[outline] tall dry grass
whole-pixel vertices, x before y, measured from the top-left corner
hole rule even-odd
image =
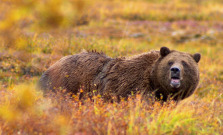
[[[194,0],[187,1],[179,0],[170,1],[164,0],[153,1],[155,0],[96,1],[92,2],[85,0],[41,0],[37,1],[31,0],[3,0],[0,4],[0,86],[1,90],[0,103],[0,134],[7,134],[124,134],[222,134],[223,128],[222,124],[223,120],[223,100],[222,96],[223,90],[223,66],[222,56],[223,52],[222,39],[223,34],[222,11],[223,3],[219,0],[208,1]],[[199,66],[200,72],[200,83],[195,93],[189,98],[184,100],[179,103],[170,102],[163,105],[157,103],[151,106],[141,101],[140,95],[118,103],[106,103],[99,96],[95,96],[93,101],[88,98],[80,102],[77,96],[70,97],[61,92],[49,95],[44,97],[41,91],[37,90],[35,85],[42,72],[46,70],[49,66],[62,57],[66,55],[78,53],[83,49],[90,50],[95,49],[103,52],[112,57],[118,57],[129,56],[152,50],[157,50],[162,46],[168,46],[169,48],[191,53],[200,52],[202,56]]]

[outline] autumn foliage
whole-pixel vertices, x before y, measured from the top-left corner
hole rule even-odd
[[[206,1],[198,0],[190,0],[186,1],[180,0],[143,0],[103,1],[97,0],[93,1],[83,0],[2,0],[0,4],[0,94],[0,134],[74,134],[78,135],[93,134],[192,134],[222,134],[223,128],[223,60],[223,38],[222,40],[223,32],[222,13],[223,3],[219,0]],[[123,100],[119,103],[112,103],[104,102],[99,95],[94,95],[93,99],[87,98],[79,101],[78,95],[68,95],[61,91],[43,96],[43,92],[36,88],[36,83],[43,71],[44,71],[57,60],[64,56],[77,53],[83,50],[95,50],[102,51],[112,57],[123,57],[159,49],[162,46],[167,46],[174,49],[185,52],[193,53],[200,52],[202,56],[199,66],[200,74],[200,83],[195,93],[190,97],[178,103],[170,101],[162,105],[158,102],[153,105],[149,105],[142,100],[140,95],[129,97],[128,100]]]

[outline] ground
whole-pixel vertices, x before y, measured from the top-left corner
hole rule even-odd
[[[49,0],[45,1],[25,0],[15,1],[4,0],[0,5],[0,56],[0,132],[3,134],[74,134],[78,135],[83,134],[222,134],[223,126],[222,124],[223,120],[223,63],[222,59],[223,49],[223,16],[223,3],[219,0],[208,1],[192,0],[185,2],[181,0],[167,1],[169,0],[151,0],[97,1],[91,2],[79,0]],[[95,96],[93,101],[89,99],[80,102],[76,95],[70,100],[70,96],[64,97],[62,91],[55,96],[51,95],[43,97],[42,92],[37,90],[35,86],[42,72],[59,59],[64,56],[80,52],[84,49],[102,51],[112,57],[126,57],[154,50],[158,50],[162,45],[179,51],[188,52],[192,54],[197,52],[201,53],[202,57],[199,63],[200,77],[200,83],[195,93],[190,97],[177,104],[172,101],[161,106],[158,102],[153,107],[142,102],[139,95],[126,101],[118,103],[107,103],[103,102],[100,96]]]

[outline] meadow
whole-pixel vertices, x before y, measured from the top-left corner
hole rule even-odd
[[[141,0],[103,0],[37,0],[1,0],[0,5],[0,112],[0,134],[39,134],[82,135],[107,134],[109,135],[130,134],[140,134],[159,135],[168,134],[180,134],[223,135],[223,34],[223,2],[220,0]],[[83,50],[94,50],[101,51],[112,57],[126,57],[154,50],[159,50],[163,45],[175,50],[192,53],[201,52],[201,61],[199,62],[200,78],[199,86],[193,95],[177,104],[171,101],[162,105],[158,102],[151,106],[142,101],[140,95],[124,100],[119,103],[110,103],[104,102],[98,94],[93,97],[94,100],[88,99],[80,102],[78,95],[68,96],[63,91],[56,94],[49,94],[44,97],[42,92],[36,88],[36,84],[42,73],[51,65],[62,57],[68,55],[79,53]]]

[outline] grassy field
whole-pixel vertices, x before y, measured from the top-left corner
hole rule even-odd
[[[119,0],[105,1],[97,0],[93,1],[83,0],[1,0],[0,5],[0,112],[0,134],[57,134],[66,135],[73,134],[77,135],[98,134],[106,134],[110,135],[119,134],[148,134],[152,135],[169,134],[198,134],[223,135],[223,35],[223,2],[220,0],[171,0],[129,0],[117,1]],[[199,66],[200,72],[200,83],[195,93],[190,97],[177,104],[172,101],[163,105],[156,103],[152,106],[150,106],[140,100],[140,95],[125,101],[118,103],[106,103],[102,101],[98,95],[94,96],[94,101],[87,99],[83,101],[78,101],[78,95],[74,95],[72,100],[62,92],[44,97],[43,98],[42,92],[36,89],[36,83],[43,72],[56,61],[64,56],[80,52],[84,49],[102,51],[112,57],[117,57],[130,56],[153,50],[159,50],[161,46],[166,46],[172,49],[192,53],[200,52],[202,56]]]

